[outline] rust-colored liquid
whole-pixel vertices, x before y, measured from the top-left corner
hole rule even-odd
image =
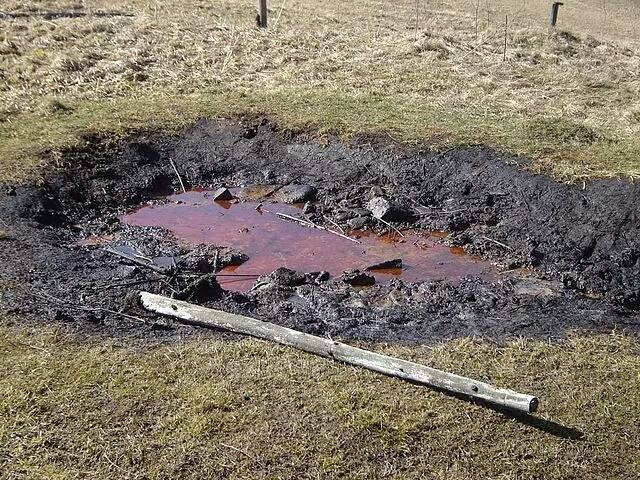
[[[165,227],[178,238],[190,244],[205,243],[239,249],[249,256],[249,260],[239,267],[227,268],[223,273],[265,275],[282,266],[301,272],[327,271],[336,276],[347,270],[360,269],[388,260],[402,258],[403,268],[371,271],[379,283],[399,277],[408,282],[442,279],[456,282],[468,275],[490,275],[492,271],[490,264],[464,254],[463,250],[439,245],[435,235],[406,232],[402,238],[396,233],[382,236],[362,231],[347,232],[348,235],[359,240],[358,244],[325,231],[304,226],[277,216],[276,212],[298,217],[302,216],[299,209],[289,205],[277,203],[266,203],[259,209],[256,202],[213,202],[208,193],[195,191],[171,196],[166,204],[155,206],[146,206],[124,216],[122,220],[129,225]],[[227,289],[246,292],[253,284],[255,279],[244,277],[220,277],[219,282]]]

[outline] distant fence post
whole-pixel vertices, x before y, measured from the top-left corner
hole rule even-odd
[[[551,6],[550,16],[549,20],[550,24],[551,27],[555,27],[557,22],[558,17],[559,7],[563,5],[563,3],[561,2],[554,2]]]
[[[257,23],[260,28],[267,28],[267,0],[258,0],[258,8]]]

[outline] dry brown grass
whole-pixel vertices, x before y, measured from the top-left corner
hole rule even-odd
[[[632,176],[639,175],[637,136],[640,132],[640,14],[635,2],[590,1],[562,7],[561,25],[574,33],[550,33],[545,26],[548,2],[480,1],[477,38],[475,26],[475,2],[408,0],[394,2],[359,0],[353,2],[294,0],[271,2],[272,29],[261,31],[253,26],[253,5],[237,1],[98,1],[78,3],[60,0],[39,3],[32,16],[1,19],[4,38],[0,48],[3,113],[6,122],[20,125],[25,111],[41,119],[65,112],[66,101],[124,98],[133,101],[160,93],[180,99],[194,95],[247,94],[253,102],[244,109],[285,110],[293,97],[306,97],[306,111],[297,112],[301,120],[322,127],[322,99],[340,96],[369,103],[383,97],[399,117],[414,105],[423,105],[429,114],[412,113],[404,122],[413,124],[412,139],[430,130],[464,141],[480,141],[536,155],[552,166],[563,156],[569,176],[597,176],[622,173]],[[532,119],[566,122],[594,130],[600,136],[598,145],[524,137],[520,131],[527,130]],[[504,15],[509,15],[507,62],[502,62]],[[78,17],[44,18],[37,10],[86,14]],[[9,0],[5,12],[27,12],[23,2]],[[623,155],[623,167],[611,161]],[[366,127],[358,123],[349,126],[352,131]],[[267,101],[275,96],[281,102],[274,106]],[[382,122],[393,129],[392,118]],[[367,116],[381,113],[373,107]]]
[[[544,430],[420,387],[282,347],[251,340],[227,342],[211,337],[141,347],[126,341],[81,340],[56,327],[40,330],[4,326],[0,328],[0,476],[3,480],[27,478],[68,479],[152,478],[332,478],[567,479],[635,478],[640,464],[640,392],[640,347],[637,340],[619,335],[576,337],[561,345],[523,341],[501,346],[463,340],[440,345],[434,348],[376,346],[372,348],[541,395],[542,417],[582,432],[582,440],[568,438],[577,434],[548,423]]]

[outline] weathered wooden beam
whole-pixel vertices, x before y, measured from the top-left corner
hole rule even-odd
[[[482,382],[408,361],[369,351],[252,318],[211,309],[141,291],[140,296],[143,306],[150,311],[173,317],[186,324],[226,330],[276,342],[341,362],[362,367],[405,380],[430,386],[446,391],[467,396],[510,409],[528,413],[536,412],[539,403],[536,397],[505,389],[498,388]]]

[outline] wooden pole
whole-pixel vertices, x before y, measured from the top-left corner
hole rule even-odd
[[[304,351],[341,362],[366,368],[380,373],[454,393],[467,396],[520,412],[531,413],[536,412],[539,402],[537,397],[499,388],[458,375],[439,370],[408,361],[376,353],[248,317],[210,309],[158,295],[141,291],[140,296],[144,308],[157,313],[173,317],[182,323],[210,328],[224,329],[232,332],[244,334],[300,349]]]
[[[553,2],[551,6],[549,23],[550,22],[550,27],[555,27],[557,23],[559,8],[564,3],[560,2]]]
[[[267,0],[258,0],[258,9],[257,22],[259,27],[262,28],[267,28]]]
[[[505,15],[505,21],[504,40],[503,58],[503,62],[505,62],[506,61],[507,45],[508,23],[508,15]]]

